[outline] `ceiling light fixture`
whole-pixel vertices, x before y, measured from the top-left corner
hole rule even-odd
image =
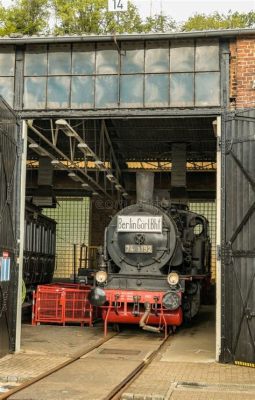
[[[87,156],[94,156],[94,153],[86,143],[82,142],[78,144],[77,147]]]
[[[116,179],[112,173],[108,173],[107,172],[106,177],[110,182],[115,182],[116,180]]]
[[[66,136],[71,137],[77,137],[77,133],[75,131],[67,121],[63,119],[60,119],[56,121],[56,126],[63,131],[66,135]]]
[[[78,175],[73,172],[69,172],[71,173],[68,173],[68,176],[73,180],[77,182],[80,182],[81,180],[81,179]]]
[[[102,169],[104,169],[104,162],[100,160],[95,160],[95,164],[97,168]]]
[[[42,156],[46,156],[48,155],[46,150],[44,149],[36,143],[32,143],[27,146],[38,154]]]
[[[118,191],[121,191],[122,190],[122,186],[120,184],[116,184],[115,187]]]
[[[51,164],[56,165],[60,163],[61,162],[57,159],[52,159],[51,162]]]
[[[80,185],[84,188],[89,188],[90,187],[88,183],[83,183]]]

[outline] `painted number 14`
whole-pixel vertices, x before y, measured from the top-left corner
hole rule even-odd
[[[108,11],[127,11],[127,0],[108,0]]]

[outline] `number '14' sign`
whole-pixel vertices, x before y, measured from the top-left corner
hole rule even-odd
[[[128,0],[108,0],[108,11],[115,12],[127,11],[128,7]]]

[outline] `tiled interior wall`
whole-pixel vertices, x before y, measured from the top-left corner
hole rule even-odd
[[[77,269],[79,264],[80,250],[80,245],[83,244],[89,245],[89,238],[90,202],[90,198],[58,198],[58,205],[56,209],[44,209],[44,214],[57,221],[56,253],[56,269],[54,274],[54,278],[69,278],[73,275],[74,267],[74,245],[76,245],[76,263]]]
[[[189,204],[190,210],[204,216],[208,219],[209,223],[209,233],[211,241],[211,271],[212,279],[215,280],[216,276],[216,202],[195,202]]]

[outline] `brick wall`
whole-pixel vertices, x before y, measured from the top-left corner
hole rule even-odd
[[[255,107],[255,89],[253,89],[253,81],[255,81],[255,36],[249,37],[240,37],[230,43],[230,100],[232,107],[239,108]]]

